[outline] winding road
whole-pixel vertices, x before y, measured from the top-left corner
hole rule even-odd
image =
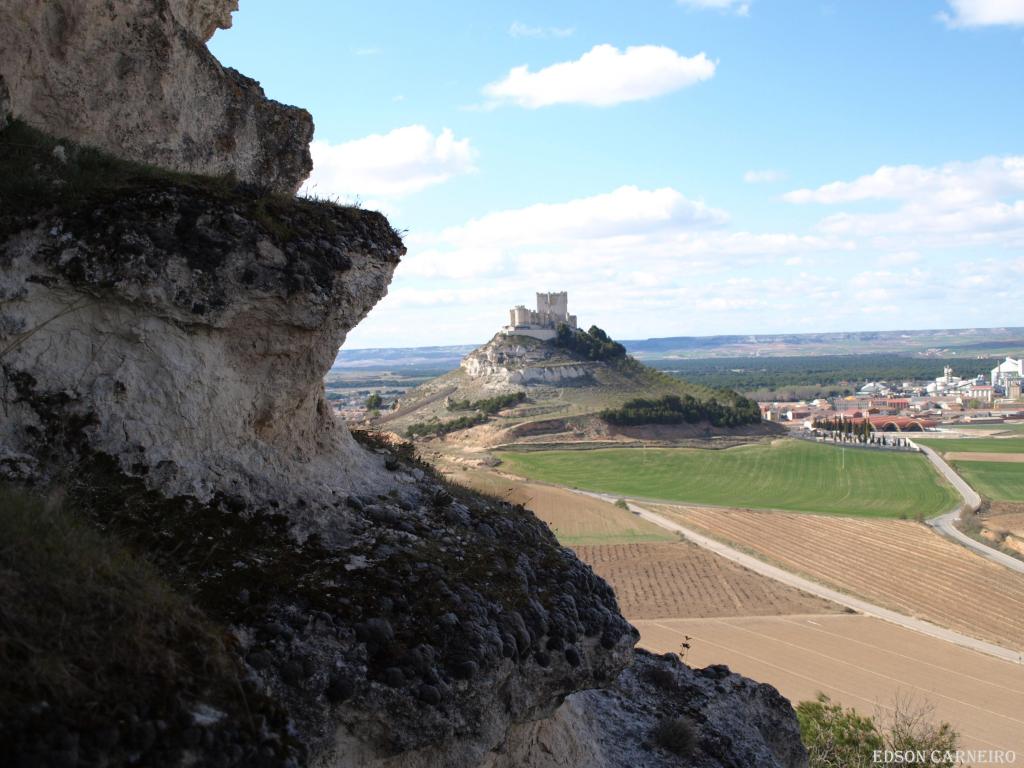
[[[925,521],[932,529],[957,543],[969,548],[987,559],[1024,574],[1024,562],[971,538],[958,529],[955,524],[960,512],[959,508]],[[962,497],[966,506],[972,510],[977,510],[981,503],[981,498],[935,450],[921,444],[920,448],[940,473],[949,481]]]

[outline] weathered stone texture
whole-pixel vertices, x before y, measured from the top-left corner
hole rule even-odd
[[[109,151],[121,157],[176,170],[216,175],[232,174],[239,179],[286,193],[295,192],[312,168],[308,146],[314,127],[307,111],[268,100],[258,83],[218,63],[204,44],[217,28],[227,27],[238,0],[5,0],[0,6],[0,74],[8,83],[14,115],[53,135]]]
[[[506,389],[511,386],[537,384],[551,384],[556,385],[583,380],[590,376],[588,365],[579,361],[567,361],[565,352],[543,342],[526,336],[509,336],[500,333],[461,360],[461,367],[471,378],[481,380],[485,386],[498,390]]]

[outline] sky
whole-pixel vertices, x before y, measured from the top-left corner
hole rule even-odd
[[[309,109],[315,121],[313,174],[301,192],[382,211],[403,232],[408,250],[384,299],[348,337],[346,348],[463,344],[484,342],[507,320],[509,306],[534,303],[534,292],[565,290],[582,326],[598,325],[617,338],[1024,325],[1024,0],[548,0],[544,2],[242,0],[231,29],[218,31],[208,46],[221,61],[260,81],[270,98]]]

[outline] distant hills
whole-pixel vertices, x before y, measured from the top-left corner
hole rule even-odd
[[[1019,354],[1024,348],[1024,327],[845,332],[796,334],[766,334],[669,337],[622,341],[629,353],[640,361],[653,362],[661,360],[731,357],[770,357],[889,353],[936,357],[981,356],[989,357],[1004,354]],[[335,362],[335,367],[390,370],[411,367],[447,370],[457,367],[464,356],[480,345],[452,345],[406,348],[342,349]]]

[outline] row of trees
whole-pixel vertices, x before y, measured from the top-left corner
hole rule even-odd
[[[736,426],[757,423],[761,420],[760,410],[756,402],[738,396],[733,403],[721,403],[714,398],[704,401],[689,396],[666,395],[658,399],[637,398],[628,401],[618,408],[602,410],[598,415],[605,423],[621,426],[657,424],[677,424],[707,421],[716,426]]]
[[[652,364],[692,383],[710,387],[735,389],[749,396],[756,392],[759,399],[809,399],[822,396],[841,396],[855,393],[865,381],[927,381],[941,375],[945,365],[953,365],[958,375],[969,378],[989,371],[997,361],[967,357],[945,358],[920,357],[887,353],[867,354],[773,357],[744,357],[656,360]]]
[[[508,393],[474,401],[468,399],[456,400],[449,400],[446,408],[450,411],[476,411],[486,414],[493,415],[505,408],[520,404],[526,400],[525,390],[512,393]]]
[[[876,435],[875,430],[867,419],[857,423],[834,417],[830,419],[815,419],[812,423],[812,428],[818,432],[824,432],[833,439],[837,441],[873,445],[882,445],[900,447],[909,447],[909,442],[907,438]]]
[[[451,432],[472,427],[487,422],[488,418],[485,414],[479,413],[460,417],[446,421],[429,421],[410,424],[406,431],[407,436],[411,438],[430,435],[437,436],[442,436]]]

